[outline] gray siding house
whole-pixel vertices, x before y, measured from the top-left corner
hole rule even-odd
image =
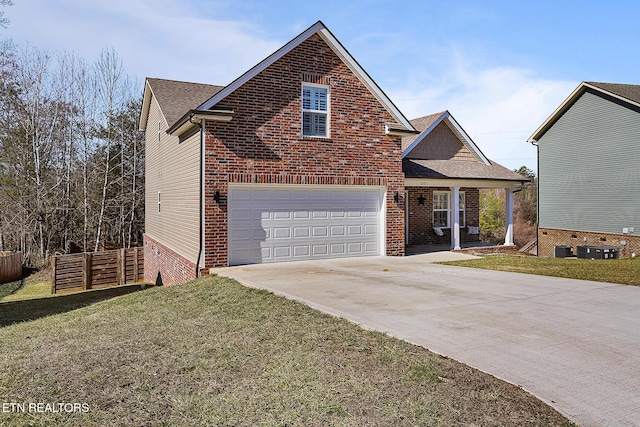
[[[583,82],[574,91],[536,131],[528,140],[538,147],[539,200],[538,213],[538,254],[542,256],[553,256],[555,245],[582,246],[617,246],[622,257],[640,253],[640,85]]]

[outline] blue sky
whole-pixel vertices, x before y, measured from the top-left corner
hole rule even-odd
[[[448,109],[488,157],[512,169],[523,165],[536,170],[536,150],[525,141],[582,80],[639,84],[640,40],[640,2],[616,0],[604,1],[543,0],[529,1],[454,0],[449,2],[426,0],[409,1],[363,0],[350,1],[190,0],[14,0],[14,5],[3,8],[11,23],[7,29],[0,29],[0,38],[11,38],[20,46],[30,45],[53,52],[73,52],[89,62],[94,61],[102,48],[114,48],[123,61],[128,73],[142,81],[146,76],[215,84],[227,84],[318,20],[322,20],[409,119]]]

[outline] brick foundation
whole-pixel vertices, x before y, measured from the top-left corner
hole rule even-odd
[[[640,256],[640,235],[633,234],[631,235],[608,233],[586,232],[582,231],[542,228],[538,228],[538,256],[549,257],[553,257],[555,246],[565,245],[572,246],[574,255],[576,252],[576,246],[614,246],[619,248],[619,256],[622,258],[630,257],[632,253]],[[621,241],[626,241],[626,245],[622,246]]]
[[[187,282],[196,278],[195,269],[195,264],[145,234],[144,237],[144,281],[148,283],[153,283],[157,285],[173,285]]]

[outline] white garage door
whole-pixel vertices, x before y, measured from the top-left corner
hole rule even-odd
[[[276,262],[297,260],[375,255],[381,255],[383,250],[383,213],[382,209],[384,189],[380,187],[333,187],[249,186],[230,185],[228,199],[229,265]]]

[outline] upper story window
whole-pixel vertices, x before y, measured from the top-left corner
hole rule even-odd
[[[303,136],[324,137],[329,137],[329,88],[325,86],[304,84],[302,90],[302,132]]]

